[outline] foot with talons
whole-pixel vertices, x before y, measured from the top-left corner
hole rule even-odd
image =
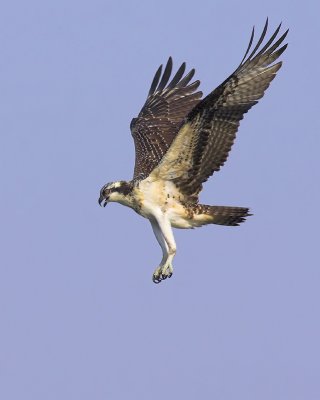
[[[173,269],[172,265],[168,264],[169,265],[164,264],[166,265],[160,266],[158,267],[153,274],[153,282],[157,284],[166,279],[171,277],[173,273]]]

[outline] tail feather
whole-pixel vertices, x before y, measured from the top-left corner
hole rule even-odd
[[[246,217],[253,215],[249,213],[249,208],[240,207],[220,206],[214,206],[204,205],[198,204],[195,209],[194,212],[196,219],[201,219],[202,216],[207,218],[203,218],[204,224],[215,224],[229,226],[237,226],[241,223],[245,221]]]

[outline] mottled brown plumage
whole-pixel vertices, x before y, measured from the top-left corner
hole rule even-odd
[[[268,24],[268,19],[257,45],[247,58],[255,34],[253,30],[250,42],[244,58],[238,68],[217,88],[195,106],[187,116],[170,148],[157,168],[157,174],[161,179],[171,179],[183,194],[195,197],[200,191],[204,182],[225,163],[235,138],[241,118],[261,98],[281,66],[281,62],[273,64],[284,51],[288,45],[286,44],[279,48],[287,34],[288,30],[274,43],[276,37],[280,29],[280,25],[263,48],[258,52],[260,46],[265,36]]]
[[[199,204],[198,197],[204,182],[225,163],[235,138],[240,122],[247,111],[261,98],[281,66],[281,62],[276,62],[288,45],[282,45],[288,31],[277,39],[280,28],[280,24],[266,44],[262,45],[267,31],[268,19],[262,33],[254,49],[250,52],[254,37],[254,28],[246,52],[238,68],[219,86],[201,101],[202,92],[197,91],[200,81],[191,82],[194,74],[193,68],[186,76],[184,62],[171,80],[172,60],[170,56],[162,75],[162,66],[156,71],[146,102],[138,116],[132,120],[131,129],[135,145],[136,159],[133,180],[129,182],[123,181],[109,183],[101,189],[99,203],[104,206],[109,202],[117,202],[131,208],[150,221],[153,231],[162,250],[163,256],[160,264],[153,274],[153,282],[158,283],[172,275],[173,269],[172,262],[176,252],[176,246],[172,228],[190,229],[209,224],[236,226],[243,222],[250,215],[247,207],[214,206]]]
[[[190,206],[186,208],[189,214],[188,216],[191,220],[196,216],[208,216],[211,218],[204,224],[212,223],[218,225],[233,226],[237,226],[241,223],[245,221],[245,218],[253,214],[249,214],[249,208],[242,207],[218,206],[213,206],[201,204],[190,204]]]
[[[202,92],[196,92],[200,82],[196,81],[190,84],[195,72],[194,68],[184,76],[186,64],[182,64],[169,84],[167,86],[172,70],[172,59],[170,56],[161,79],[162,65],[158,68],[151,85],[147,99],[137,118],[134,118],[131,123],[131,130],[134,141],[136,157],[134,172],[134,179],[142,180],[148,176],[151,172],[159,163],[167,151],[178,132],[183,119],[195,106],[199,101],[202,96]]]

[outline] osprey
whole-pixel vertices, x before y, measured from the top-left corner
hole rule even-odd
[[[158,69],[153,80],[145,103],[137,118],[133,119],[130,126],[135,146],[135,162],[134,175],[132,181],[118,181],[104,185],[100,191],[99,204],[105,206],[110,202],[117,202],[129,207],[150,221],[153,231],[162,250],[163,256],[160,264],[153,273],[153,281],[157,283],[172,276],[173,270],[172,262],[176,252],[176,246],[172,228],[194,228],[209,224],[237,226],[249,216],[249,209],[244,207],[215,206],[199,204],[198,197],[204,182],[224,165],[235,138],[240,122],[245,114],[261,98],[281,66],[281,62],[274,63],[286,49],[287,44],[280,46],[286,37],[288,30],[278,39],[281,23],[264,46],[261,46],[267,32],[268,18],[261,35],[255,47],[249,54],[254,38],[254,28],[245,54],[239,66],[222,84],[201,100],[202,92],[197,91],[200,81],[191,82],[195,72],[194,68],[185,75],[186,64],[184,62],[170,81],[172,61],[170,56],[162,75],[162,64]]]

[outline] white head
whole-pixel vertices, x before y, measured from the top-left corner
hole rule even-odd
[[[103,186],[100,192],[99,203],[100,205],[105,207],[108,203],[109,202],[118,202],[123,203],[128,195],[132,190],[133,186],[132,182],[122,181],[117,181],[115,182],[107,183],[107,184]]]

